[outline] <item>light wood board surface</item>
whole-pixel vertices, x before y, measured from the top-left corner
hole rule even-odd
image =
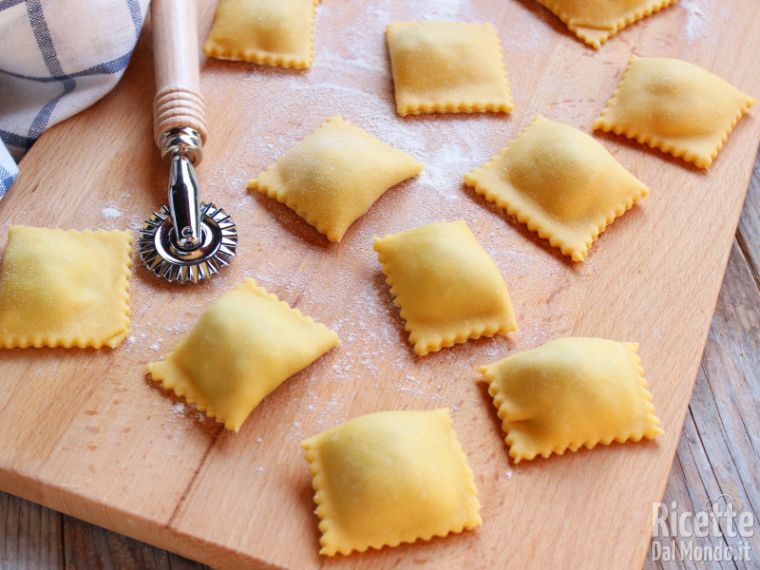
[[[260,563],[298,568],[318,566],[316,526],[307,471],[298,444],[301,438],[354,416],[378,410],[453,407],[455,425],[477,476],[485,523],[478,532],[326,562],[334,567],[453,566],[561,565],[569,559],[593,566],[639,567],[648,545],[651,503],[661,497],[688,402],[751,169],[760,129],[754,116],[741,122],[708,175],[612,137],[599,137],[621,162],[653,189],[650,198],[611,227],[581,266],[573,267],[462,188],[461,175],[493,154],[538,112],[588,130],[631,53],[682,57],[716,71],[752,95],[760,90],[751,60],[735,54],[758,52],[758,16],[749,0],[729,3],[686,2],[626,31],[596,54],[571,38],[550,14],[528,2],[419,3],[379,2],[370,9],[348,2],[327,2],[318,8],[315,68],[297,73],[219,62],[204,63],[201,84],[209,102],[210,142],[201,173],[206,195],[232,211],[241,229],[241,255],[222,279],[191,290],[158,284],[138,267],[132,284],[134,320],[131,341],[115,351],[8,351],[0,355],[0,422],[0,488],[83,519],[221,567]],[[653,444],[614,446],[513,467],[508,463],[495,416],[482,388],[475,386],[473,366],[569,333],[640,341],[642,358],[666,435]],[[249,274],[282,298],[339,331],[343,346],[292,379],[263,403],[238,434],[226,434],[211,422],[201,422],[143,379],[144,364],[169,350],[209,301]],[[133,227],[163,200],[166,171],[150,142],[151,67],[149,46],[142,43],[122,84],[96,107],[48,132],[24,160],[20,178],[0,207],[0,232],[9,222],[74,227]],[[479,341],[418,360],[411,354],[371,250],[371,237],[425,222],[464,217],[501,268],[511,288],[521,330],[510,338]],[[245,181],[336,111],[420,159],[427,166],[423,176],[386,194],[338,246],[329,244],[287,209],[244,192]],[[382,32],[386,21],[424,18],[492,21],[501,32],[516,103],[513,116],[396,118]],[[213,7],[203,3],[201,33],[204,37]]]

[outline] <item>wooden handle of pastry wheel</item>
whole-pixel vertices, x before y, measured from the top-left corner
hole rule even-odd
[[[154,140],[161,150],[161,135],[169,129],[181,127],[189,127],[199,132],[204,143],[207,135],[205,105],[200,91],[197,13],[197,0],[153,0],[151,9],[156,91],[153,105],[154,119]]]

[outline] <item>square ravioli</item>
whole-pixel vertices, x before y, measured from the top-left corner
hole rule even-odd
[[[501,45],[497,30],[488,23],[424,22],[395,22],[387,26],[387,40],[391,63],[398,115],[434,113],[512,112],[513,101],[506,73]]]
[[[265,290],[249,278],[213,303],[193,328],[163,360],[148,364],[148,373],[153,379],[232,431],[238,431],[245,420],[258,404],[288,378],[306,367],[340,343],[336,333],[290,306]]]
[[[129,331],[130,315],[128,288],[132,263],[132,233],[127,231],[81,231],[19,226],[10,226],[0,278],[0,348],[57,347],[100,348],[106,346],[114,349],[125,339]]]
[[[723,146],[734,126],[756,101],[712,73],[685,61],[667,58],[648,58],[633,56],[616,89],[594,126],[598,130],[615,133],[675,156],[704,169],[708,169]]]
[[[603,146],[588,135],[572,127],[537,116],[509,145],[484,165],[465,176],[465,184],[491,202],[496,204],[573,260],[579,262],[585,258],[592,243],[614,219],[622,215],[649,192],[648,188],[617,162]]]
[[[391,546],[439,537],[477,527],[482,523],[473,473],[456,435],[448,409],[429,411],[394,411],[375,413],[359,417],[305,440],[302,444],[310,469],[322,536],[320,554],[330,556]]]
[[[517,330],[516,320],[507,287],[497,266],[478,242],[464,221],[460,220],[448,223],[435,223],[375,239],[374,245],[394,302],[400,309],[401,318],[405,320],[405,330],[410,333],[409,341],[420,356],[473,339],[507,333]]]
[[[597,49],[611,37],[627,26],[644,18],[677,2],[677,0],[602,0],[598,1],[578,0],[538,0],[538,2],[547,8],[560,18],[576,36],[592,47]]]
[[[313,37],[315,9],[320,0],[219,0],[216,11],[213,25],[204,46],[204,51],[207,56],[221,59],[247,61],[259,64],[288,68],[305,69],[311,66],[313,59]]]
[[[613,442],[639,441],[643,438],[651,440],[663,433],[651,399],[637,353],[639,344],[617,342],[605,339],[569,337],[553,340],[538,348],[522,352],[480,368],[505,432],[510,455],[516,463],[540,456],[547,458],[553,453],[561,455],[567,450],[576,451],[582,446],[591,449],[598,444],[608,445]]]
[[[333,242],[339,242],[353,223],[368,211],[372,205],[386,190],[420,173],[423,167],[410,156],[377,139],[339,116],[327,119],[319,128],[289,150],[271,167],[248,183],[248,188],[261,192],[293,209],[298,215]]]

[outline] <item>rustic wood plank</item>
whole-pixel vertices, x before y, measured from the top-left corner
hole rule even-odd
[[[62,515],[44,507],[4,493],[0,492],[0,570],[57,570],[63,566]]]
[[[70,517],[28,501],[0,492],[0,570],[209,570],[206,566]]]
[[[171,570],[210,570],[208,566],[189,560],[172,553],[169,553],[169,557],[170,565]]]
[[[737,237],[740,246],[749,264],[756,284],[760,290],[760,150],[754,168],[738,230]]]
[[[207,567],[137,541],[65,515],[63,522],[63,536],[65,552],[65,570],[205,570]]]

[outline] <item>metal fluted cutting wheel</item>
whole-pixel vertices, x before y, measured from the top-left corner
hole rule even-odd
[[[198,283],[218,273],[221,269],[229,264],[236,251],[238,243],[238,234],[235,224],[226,212],[210,203],[201,205],[201,244],[193,250],[184,250],[174,245],[172,219],[168,207],[164,206],[145,222],[139,236],[139,254],[147,269],[157,276],[170,282],[189,283]]]

